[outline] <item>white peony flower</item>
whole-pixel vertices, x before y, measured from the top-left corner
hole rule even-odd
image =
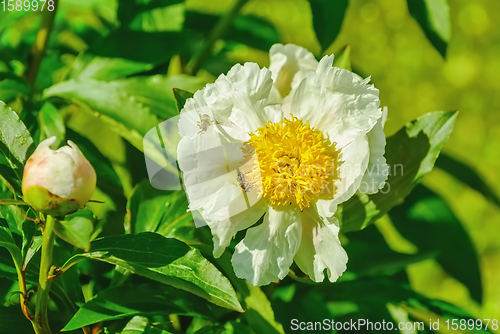
[[[270,71],[253,63],[237,65],[189,99],[180,115],[178,157],[191,210],[197,210],[212,229],[215,257],[220,256],[238,231],[248,229],[244,238],[235,248],[232,263],[238,277],[246,279],[253,285],[263,285],[285,278],[293,261],[315,282],[323,281],[325,268],[329,279],[333,283],[346,270],[347,256],[338,238],[339,228],[334,214],[338,205],[347,200],[357,192],[373,193],[382,188],[388,175],[384,157],[383,111],[379,107],[378,90],[348,70],[332,67],[333,56],[326,56],[318,63],[307,50],[294,45],[276,45],[271,48],[271,60]],[[262,219],[261,224],[251,227]]]
[[[79,149],[72,141],[68,141],[68,145],[55,150],[49,147],[56,142],[56,137],[51,137],[41,142],[25,165],[22,183],[23,198],[25,202],[38,211],[58,217],[62,217],[83,207],[92,198],[96,185],[96,175],[92,166]]]

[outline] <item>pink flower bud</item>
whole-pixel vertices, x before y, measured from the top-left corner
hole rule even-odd
[[[22,182],[22,189],[24,197],[24,201],[38,211],[58,217],[62,217],[83,207],[92,197],[96,186],[96,175],[92,166],[79,149],[72,141],[68,141],[68,145],[55,150],[49,147],[56,141],[56,137],[51,137],[41,142],[33,154],[26,163]]]

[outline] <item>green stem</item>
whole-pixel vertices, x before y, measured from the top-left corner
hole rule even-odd
[[[58,0],[54,0],[54,9],[50,12],[46,6],[42,12],[42,18],[41,25],[37,33],[29,58],[29,63],[28,68],[26,74],[26,79],[32,89],[34,90],[37,76],[42,60],[44,56],[50,34],[52,30],[56,13],[58,6]]]
[[[41,255],[41,259],[39,279],[39,285],[36,298],[36,308],[34,321],[36,325],[40,327],[41,331],[36,334],[49,334],[51,333],[48,321],[47,308],[49,299],[49,295],[51,280],[49,277],[54,270],[52,264],[53,252],[55,237],[54,230],[55,222],[55,218],[48,214],[43,233],[43,237]]]
[[[221,18],[211,32],[200,53],[197,55],[192,63],[192,66],[188,66],[187,72],[192,75],[196,75],[201,68],[204,63],[208,58],[212,52],[214,44],[219,40],[230,27],[238,14],[242,8],[249,0],[238,0],[231,10],[231,11]]]

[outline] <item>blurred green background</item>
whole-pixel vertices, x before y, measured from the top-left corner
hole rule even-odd
[[[372,81],[379,90],[382,104],[390,109],[385,134],[391,135],[407,122],[430,111],[441,110],[460,110],[459,116],[454,130],[444,152],[472,166],[478,171],[498,194],[500,182],[500,87],[498,78],[500,74],[500,0],[450,0],[452,24],[452,35],[445,60],[432,46],[415,20],[409,15],[406,0],[351,0],[339,36],[324,54],[337,53],[350,45],[352,68],[363,76],[371,76]],[[410,265],[408,270],[413,288],[428,297],[442,299],[461,307],[479,319],[500,319],[500,209],[477,192],[437,168],[422,181],[428,187],[443,196],[467,229],[479,254],[485,300],[481,306],[472,300],[467,289],[444,271],[432,259]],[[47,88],[67,76],[68,68],[78,54],[112,30],[117,18],[118,2],[113,0],[61,0],[52,38],[36,82],[40,88]],[[307,0],[251,0],[242,9],[242,14],[251,14],[266,19],[277,28],[280,43],[293,43],[307,48],[317,56],[321,56],[321,49],[313,31],[311,10]],[[129,196],[136,182],[133,168],[127,165],[131,146],[114,132],[110,132],[104,122],[87,113],[78,113],[69,106],[64,112],[69,127],[89,138],[113,164],[122,180],[125,196]],[[14,71],[19,74],[25,71],[22,59],[26,59],[36,34],[40,20],[36,14],[17,18],[15,13],[8,17],[0,12],[0,28],[11,25],[0,37],[0,43],[3,47],[0,59],[0,72]],[[214,80],[217,74],[226,71],[236,62],[254,61],[263,66],[269,66],[268,52],[237,44],[229,46],[228,58],[210,70],[208,65],[198,73],[199,80],[181,81],[182,88],[193,91]],[[175,19],[165,20],[144,19],[141,24],[144,31],[175,30],[182,26],[182,5],[169,7],[170,13],[156,13]],[[398,252],[415,253],[415,247],[396,232],[388,218],[384,217],[377,224],[391,247]],[[227,0],[186,0],[186,9],[212,14],[220,14],[229,11],[236,2]],[[169,65],[155,67],[154,73],[174,75],[180,73],[182,60],[175,56]],[[99,215],[116,208],[94,204],[89,206]],[[144,162],[141,155],[135,152],[137,169],[143,172]],[[14,110],[22,109],[18,99],[10,102]],[[219,40],[215,50],[222,50],[229,45]],[[125,41],[124,51],[138,47]],[[106,194],[100,192],[94,197],[106,201]],[[169,46],[167,40],[163,46],[158,45],[158,52]]]

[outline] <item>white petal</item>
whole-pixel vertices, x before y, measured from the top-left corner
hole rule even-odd
[[[192,99],[187,101],[179,122],[179,132],[183,137],[179,143],[177,155],[190,205],[190,210],[198,210],[208,224],[223,221],[246,210],[258,200],[255,194],[243,192],[238,180],[238,168],[242,167],[243,155],[239,143],[249,139],[249,133],[262,126],[269,120],[276,122],[282,120],[281,106],[266,106],[267,100],[272,83],[269,70],[260,68],[256,64],[248,63],[243,66],[235,65],[226,76],[222,75],[214,83],[197,92]],[[193,131],[192,128],[199,128],[199,115],[208,115],[214,122],[207,128]],[[236,142],[237,147],[231,146]]]
[[[338,179],[335,181],[336,191],[334,199],[338,205],[352,197],[359,187],[362,178],[366,170],[369,160],[369,147],[366,135],[361,134],[341,150],[339,157],[340,165],[338,168]]]
[[[182,138],[178,144],[177,153],[177,157],[180,169],[183,173],[183,181],[185,185],[189,186],[215,178],[228,172],[224,150],[219,133],[216,126],[210,126],[206,132],[195,135],[192,137],[187,136]]]
[[[297,88],[301,81],[310,73],[316,70],[318,63],[313,54],[301,47],[291,44],[284,45],[280,44],[274,44],[270,50],[270,69],[272,73],[272,78],[274,82],[273,93],[277,97],[274,97],[272,102],[280,102],[280,98],[284,98],[286,97]]]
[[[211,126],[205,133],[190,137],[186,136],[180,140],[178,149],[179,165],[182,171],[183,182],[189,201],[189,210],[198,210],[205,221],[209,224],[227,219],[246,210],[258,201],[257,196],[254,192],[245,193],[241,187],[238,178],[239,172],[238,168],[244,168],[243,155],[239,143],[233,144],[222,144],[215,126]]]
[[[217,125],[218,130],[224,142],[232,143],[237,142],[242,143],[249,140],[251,138],[250,137],[249,133],[243,131],[238,127],[236,127],[231,124],[227,125]]]
[[[308,275],[314,282],[322,282],[324,278],[324,269],[327,269],[328,277],[331,282],[335,282],[342,274],[346,269],[348,258],[346,253],[342,246],[338,237],[339,227],[335,224],[323,219],[312,209],[306,209],[301,213],[302,227],[302,237],[300,247],[295,257],[295,261],[301,270]]]
[[[332,69],[334,58],[334,56],[332,55],[326,55],[328,56],[324,56],[320,61],[316,70],[316,73],[325,73]],[[354,75],[358,77],[360,76]]]
[[[258,65],[254,63],[245,63],[244,65],[236,64],[226,75],[222,74],[213,84],[209,84],[201,90],[196,92],[192,98],[187,100],[183,110],[195,110],[208,107],[211,111],[216,121],[220,124],[236,127],[245,133],[249,133],[262,126],[267,122],[270,116],[268,114],[269,110],[265,108],[268,103],[268,99],[272,85],[271,73],[267,68],[260,69]],[[273,108],[272,112],[279,111]]]
[[[189,110],[183,109],[179,116],[179,120],[178,124],[179,134],[181,137],[190,136],[194,136],[198,132],[197,125],[200,120],[200,117],[198,113],[194,108]]]
[[[240,172],[244,172],[253,167],[254,161],[249,159],[245,159],[241,147],[241,143],[229,143],[219,134],[220,126],[213,124],[208,127],[205,132],[195,134],[191,137],[187,135],[180,140],[177,153],[179,166],[182,172],[183,182],[189,201],[189,209],[199,211],[205,223],[210,224],[226,220],[247,210],[254,205],[259,199],[257,186],[247,191],[242,190],[239,178]]]
[[[243,190],[236,184],[237,176],[236,170],[231,172],[205,182],[185,187],[189,202],[189,209],[199,211],[208,224],[230,218],[235,215],[248,209]]]
[[[369,160],[369,147],[366,135],[361,134],[341,150],[339,156],[339,165],[337,168],[337,178],[334,182],[335,187],[333,199],[327,200],[318,200],[317,205],[319,213],[325,217],[331,217],[336,211],[338,205],[346,201],[354,195],[359,188],[364,174],[367,168]]]
[[[227,122],[223,125],[217,125],[222,138],[228,142],[240,142],[242,143],[250,139],[249,133],[232,123]],[[275,104],[277,105],[269,105],[263,108],[263,112],[266,122],[270,121],[274,123],[277,123],[283,120],[283,114],[281,105]],[[256,131],[254,129],[252,132]]]
[[[332,199],[328,200],[327,200],[319,199],[316,204],[318,212],[319,215],[323,217],[332,217],[335,213],[338,207],[337,202]]]
[[[291,113],[299,118],[309,121],[311,125],[326,133],[332,142],[336,145],[337,149],[342,148],[352,141],[359,135],[368,133],[373,127],[381,116],[379,105],[378,90],[371,85],[367,85],[365,81],[359,82],[358,78],[350,71],[330,66],[334,58],[324,57],[320,62],[315,73],[309,75],[302,81],[294,95],[291,108]]]
[[[59,150],[65,149],[71,157],[74,163],[73,178],[74,186],[69,198],[75,199],[82,205],[88,202],[92,197],[94,193],[97,179],[95,171],[93,167],[83,154],[75,143],[68,139],[67,144],[70,146],[62,146]]]
[[[385,152],[386,138],[383,129],[383,125],[387,116],[387,107],[384,107],[383,112],[383,116],[379,119],[374,127],[367,135],[370,151],[370,160],[365,174],[360,185],[359,191],[362,193],[373,194],[384,187],[386,181],[388,176],[388,166],[384,156]]]
[[[236,215],[221,221],[208,224],[211,230],[213,236],[214,248],[213,253],[216,258],[222,255],[224,251],[236,234],[236,233],[253,225],[263,216],[267,209],[267,201],[263,199],[246,210]]]
[[[47,158],[43,167],[38,169],[37,172],[40,173],[38,177],[40,180],[44,180],[44,187],[52,193],[66,199],[71,199],[78,195],[74,176],[73,176],[76,169],[75,163],[70,155],[65,152],[58,150],[51,150],[53,154],[47,154]],[[50,148],[46,149],[50,151]]]
[[[57,138],[56,136],[53,136],[46,139],[39,143],[39,144],[35,150],[34,152],[41,151],[48,152],[47,149],[50,149],[50,146],[54,144],[56,142]]]
[[[279,279],[283,279],[287,274],[300,244],[302,229],[301,230],[300,214],[298,210],[291,207],[279,211],[270,206],[262,224],[256,227],[250,228],[247,232],[245,238],[236,246],[234,254],[232,258],[232,262],[236,275],[240,278],[248,280],[254,286],[266,285]]]

